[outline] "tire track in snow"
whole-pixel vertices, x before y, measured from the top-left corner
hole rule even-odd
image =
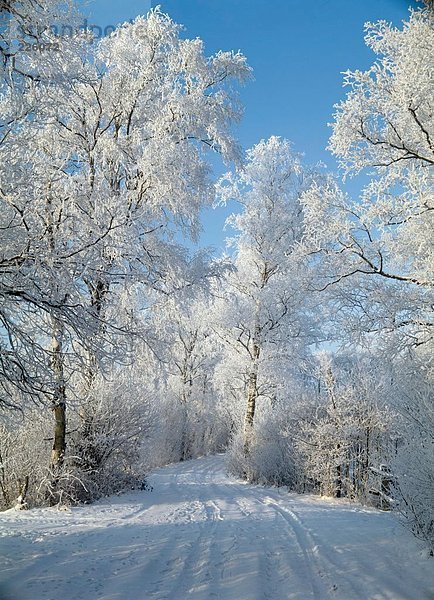
[[[234,541],[230,549],[225,552],[224,568],[221,577],[226,581],[232,576],[244,568],[251,573],[251,579],[255,581],[251,598],[261,598],[261,600],[282,600],[288,593],[289,578],[293,579],[297,574],[284,551],[289,541],[286,528],[282,533],[282,528],[269,523],[264,531],[263,520],[271,511],[257,510],[265,505],[251,492],[257,490],[246,483],[226,477],[220,482],[214,483],[216,479],[222,479],[222,467],[219,463],[215,473],[212,465],[208,464],[206,469],[200,470],[200,477],[202,482],[207,482],[208,497],[217,498],[213,504],[221,514],[222,510],[221,503],[225,502],[228,515],[228,522],[232,523],[232,537]],[[309,586],[305,583],[301,582],[308,594]],[[216,511],[209,516],[216,519]],[[279,547],[275,547],[277,537],[279,541]],[[217,545],[221,545],[221,540],[217,540]],[[279,585],[276,590],[276,581]]]
[[[275,570],[272,552],[264,552],[264,537],[257,530],[256,519],[245,509],[240,510],[240,503],[234,497],[244,496],[248,488],[231,484],[230,486],[207,483],[199,500],[207,517],[199,523],[200,531],[194,543],[183,549],[183,558],[176,563],[176,575],[173,571],[167,575],[173,580],[165,600],[180,600],[190,596],[209,599],[220,598],[224,592],[237,586],[241,577],[245,577],[245,573],[251,573],[247,583],[250,590],[245,598],[267,600],[282,600],[282,595],[273,594]],[[206,474],[205,479],[211,482],[213,477]]]
[[[187,548],[182,552],[183,556],[178,558],[175,564],[177,571],[170,570],[166,575],[174,580],[165,600],[178,600],[186,597],[194,591],[205,587],[209,598],[216,597],[216,592],[209,589],[210,585],[214,587],[218,585],[218,579],[211,572],[217,569],[216,560],[211,560],[212,545],[216,536],[215,532],[218,522],[223,520],[220,510],[213,500],[200,499],[194,503],[201,506],[201,510],[205,515],[205,519],[196,523],[199,530],[196,540],[188,543]]]
[[[257,489],[245,484],[232,481],[225,486],[215,486],[215,496],[222,502],[223,488],[225,492],[224,501],[228,504],[234,530],[234,535],[237,542],[236,547],[227,559],[227,564],[225,568],[225,577],[230,577],[231,573],[249,572],[250,591],[249,600],[255,598],[262,600],[281,600],[290,594],[289,588],[294,589],[294,580],[307,592],[302,597],[296,591],[294,597],[305,599],[311,597],[309,584],[301,578],[293,563],[294,557],[299,561],[294,553],[293,534],[289,538],[287,527],[283,528],[275,520],[274,515],[281,517],[274,511],[269,509],[254,493]],[[288,547],[292,552],[287,552]]]
[[[339,554],[336,553],[331,546],[325,546],[322,541],[317,539],[316,535],[312,532],[303,524],[302,520],[292,509],[285,507],[280,508],[290,514],[304,532],[307,538],[314,549],[319,561],[323,563],[323,572],[325,572],[329,581],[331,593],[339,598],[346,596],[353,598],[363,598],[366,592],[363,586],[357,582],[344,576],[348,569],[348,564],[343,564]],[[344,593],[339,587],[342,583],[343,576],[345,585],[349,589]],[[334,574],[334,582],[330,582],[330,573]],[[285,499],[287,506],[291,500]],[[324,546],[324,550],[320,550],[320,545]],[[336,581],[340,582],[339,586]]]
[[[184,526],[180,525],[179,530],[175,535],[168,536],[164,545],[153,559],[152,563],[148,563],[146,570],[155,573],[151,583],[152,588],[148,592],[150,598],[154,600],[164,600],[185,598],[185,595],[181,595],[180,587],[188,570],[193,567],[197,558],[197,548],[199,547],[203,533],[200,527],[188,526],[188,536]]]
[[[263,499],[258,500],[263,504],[270,507],[280,515],[294,534],[298,544],[302,551],[312,588],[314,599],[321,600],[335,594],[337,590],[336,584],[331,581],[329,571],[332,564],[326,557],[327,565],[324,564],[324,557],[320,556],[318,546],[309,531],[302,523],[298,516],[290,509],[279,505],[277,501],[269,496],[267,496]],[[327,580],[327,586],[324,584]]]
[[[309,553],[309,544],[303,540],[299,531],[280,512],[277,505],[271,497],[263,497],[264,488],[243,485],[239,487],[243,496],[236,501],[242,512],[254,528],[260,528],[268,521],[266,529],[267,535],[261,536],[259,551],[260,561],[260,571],[267,581],[267,585],[262,585],[262,594],[260,598],[266,600],[281,600],[289,595],[289,589],[296,579],[306,589],[302,597],[299,592],[294,591],[294,597],[306,599],[311,597],[315,600],[323,600],[329,597],[322,582],[318,577],[317,570]],[[296,547],[300,548],[303,559],[302,565],[305,569],[305,577],[300,577],[299,561],[296,551]],[[282,528],[281,524],[282,518],[286,526]],[[273,521],[269,518],[274,515]],[[263,509],[258,511],[258,507]]]
[[[177,465],[178,470],[167,482],[164,494],[169,499],[177,498],[181,501],[179,506],[169,506],[164,516],[167,522],[175,527],[170,540],[161,550],[153,561],[153,566],[156,571],[153,578],[152,588],[149,592],[149,598],[164,600],[176,600],[187,597],[194,588],[199,588],[203,584],[208,585],[212,578],[208,571],[207,566],[211,561],[207,558],[210,554],[210,542],[213,538],[216,523],[222,519],[221,513],[215,503],[208,501],[209,491],[209,485],[205,483],[212,479],[205,469],[191,470],[190,464],[186,463],[181,466]],[[196,486],[198,490],[205,490],[193,500],[190,496],[192,486]]]
[[[0,581],[17,587],[16,597],[25,600],[60,597],[81,600],[139,598],[149,600],[285,600],[342,600],[372,598],[403,600],[411,598],[433,598],[434,581],[429,565],[425,565],[412,545],[410,560],[406,558],[406,544],[412,544],[412,539],[398,531],[394,540],[391,519],[376,513],[364,519],[356,515],[357,510],[280,493],[276,489],[250,485],[225,475],[222,456],[205,458],[161,469],[150,476],[155,493],[131,493],[91,506],[74,509],[68,514],[44,510],[3,517],[9,537],[2,537],[2,543],[8,543],[8,557],[22,554],[23,558],[5,563],[7,572]],[[398,553],[396,547],[400,542],[403,550]]]
[[[334,548],[320,540],[304,525],[301,518],[290,508],[291,502],[290,496],[275,498],[269,494],[270,490],[260,487],[253,487],[247,486],[245,490],[251,492],[240,501],[240,508],[245,511],[247,516],[255,518],[255,509],[250,512],[246,510],[247,503],[244,499],[248,497],[264,506],[270,507],[281,517],[285,520],[291,532],[295,537],[303,553],[305,564],[311,564],[310,570],[313,574],[317,574],[316,579],[312,578],[315,583],[315,589],[311,589],[314,594],[320,594],[319,598],[334,598],[338,599],[359,598],[364,598],[366,590],[358,580],[348,575],[348,564],[342,561],[342,556],[336,553]],[[285,543],[289,545],[289,538]],[[280,600],[279,596],[275,598]]]

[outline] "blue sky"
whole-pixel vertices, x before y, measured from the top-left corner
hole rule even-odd
[[[240,50],[247,56],[249,64],[253,67],[255,80],[240,91],[245,108],[244,120],[236,129],[236,134],[243,147],[247,148],[270,135],[279,135],[292,141],[296,150],[304,153],[307,163],[325,162],[332,170],[337,168],[333,158],[326,150],[330,129],[326,124],[332,120],[333,105],[344,97],[341,72],[350,69],[367,69],[373,61],[373,55],[363,42],[363,26],[366,21],[385,20],[399,26],[408,15],[408,7],[418,5],[412,0],[278,0],[271,2],[264,0],[161,0],[160,5],[175,21],[184,25],[186,37],[199,37],[204,40],[207,55],[220,50]],[[117,2],[102,0],[89,0],[88,8],[91,20],[101,26],[122,22],[146,13],[151,5],[149,0],[124,0]],[[232,207],[205,212],[203,216],[204,231],[200,245],[213,245],[221,249],[226,234],[222,230],[225,218]],[[348,187],[353,193],[357,193],[357,182]]]

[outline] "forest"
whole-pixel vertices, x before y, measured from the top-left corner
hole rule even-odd
[[[375,57],[370,68],[344,73],[345,98],[335,106],[328,151],[339,160],[339,173],[313,163],[278,133],[246,150],[233,133],[244,112],[238,95],[242,85],[254,85],[252,70],[242,52],[222,51],[207,56],[200,38],[189,39],[179,25],[157,7],[99,39],[78,28],[59,42],[51,23],[80,21],[78,7],[53,0],[14,0],[2,4],[0,129],[0,510],[87,503],[124,490],[148,489],[147,475],[153,468],[225,452],[229,472],[250,483],[287,487],[290,491],[340,498],[397,513],[414,535],[434,553],[434,293],[434,11],[430,2],[420,3],[398,27],[383,21],[367,24],[365,41]],[[196,246],[204,207],[237,206],[226,222],[227,248],[223,254]],[[22,53],[10,42],[12,38],[43,46],[45,51]],[[348,178],[359,178],[362,193],[354,198],[344,187]],[[225,174],[215,177],[212,164],[222,162]]]

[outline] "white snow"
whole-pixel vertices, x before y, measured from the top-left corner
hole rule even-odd
[[[417,542],[398,522],[395,516],[342,502],[292,494],[282,490],[249,485],[225,475],[223,455],[190,461],[157,470],[149,478],[153,491],[135,492],[103,500],[96,504],[65,511],[46,509],[0,513],[0,600],[163,600],[203,599],[253,600],[318,599],[420,600],[434,597],[434,559],[424,556]]]

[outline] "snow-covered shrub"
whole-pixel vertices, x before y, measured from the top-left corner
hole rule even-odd
[[[17,505],[17,500],[21,495],[22,505],[35,506],[45,504],[47,497],[46,483],[49,479],[48,458],[52,443],[50,423],[45,412],[35,407],[25,414],[15,413],[9,414],[0,425],[0,511]]]
[[[290,401],[283,401],[265,410],[260,410],[257,416],[248,453],[245,453],[244,438],[240,430],[233,438],[228,453],[228,467],[231,472],[252,482],[266,485],[287,486],[293,490],[301,490],[304,482],[304,475],[301,455],[297,447],[297,430],[299,426],[299,413]]]
[[[37,406],[23,413],[11,414],[0,427],[0,507],[4,509],[15,505],[17,499],[28,481],[25,501],[30,506],[60,503],[90,502],[102,496],[118,492],[124,489],[143,486],[148,465],[147,457],[143,454],[143,441],[152,429],[153,419],[149,400],[142,387],[143,381],[134,376],[127,367],[120,371],[114,371],[110,380],[98,379],[92,388],[92,401],[86,404],[76,400],[67,412],[67,445],[62,468],[55,474],[50,471],[49,464],[50,451],[53,444],[51,409],[45,406]]]
[[[144,377],[129,367],[113,370],[108,380],[100,377],[94,383],[92,391],[92,399],[71,409],[68,424],[70,431],[67,450],[67,466],[72,465],[72,485],[68,492],[72,499],[80,501],[91,501],[101,496],[115,493],[127,488],[140,487],[143,483],[148,465],[142,450],[143,439],[151,432],[154,421],[149,395],[146,390]]]
[[[431,553],[434,553],[434,385],[433,378],[426,363],[421,365],[413,362],[402,369],[399,375],[398,383],[394,390],[396,395],[396,403],[402,417],[401,425],[402,439],[398,446],[396,456],[393,462],[393,471],[396,477],[396,494],[397,506],[406,523],[416,536],[424,540],[427,544]]]
[[[354,499],[366,503],[377,503],[378,498],[382,499],[385,491],[377,490],[377,472],[380,465],[388,462],[390,458],[393,416],[382,400],[384,393],[378,373],[374,375],[367,365],[349,362],[345,360],[343,364],[333,364],[329,356],[323,354],[320,358],[318,377],[320,391],[317,397],[317,404],[314,416],[301,422],[299,447],[304,457],[306,473],[314,488],[324,495]]]
[[[181,447],[182,407],[174,401],[172,397],[164,394],[164,387],[161,390],[157,391],[153,399],[153,408],[155,411],[155,416],[154,425],[148,436],[146,436],[142,443],[142,451],[148,465],[152,468],[169,464],[179,461],[181,456]]]
[[[220,405],[220,398],[214,394],[210,383],[204,394],[199,386],[199,393],[193,392],[188,401],[188,406],[181,400],[174,387],[170,385],[174,382],[169,380],[169,386],[161,382],[156,389],[152,404],[153,424],[149,433],[143,441],[142,452],[148,466],[153,467],[161,466],[187,459],[224,451],[229,444],[231,420],[227,407]]]

